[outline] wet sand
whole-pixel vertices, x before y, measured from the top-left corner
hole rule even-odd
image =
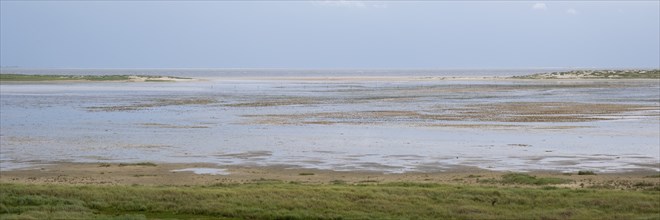
[[[321,173],[371,173],[385,177],[452,172],[458,167],[489,170],[478,172],[525,171],[547,170],[558,173],[588,170],[600,173],[653,172],[660,170],[660,130],[660,100],[657,80],[531,80],[488,78],[396,77],[288,77],[277,78],[260,77],[256,78],[212,78],[191,82],[161,83],[102,83],[11,84],[0,87],[2,114],[0,126],[0,167],[4,176],[18,172],[35,172],[17,169],[38,167],[42,164],[81,164],[154,162],[158,167],[122,167],[122,169],[158,169],[178,164],[207,164],[211,167],[254,169],[285,166],[291,168],[273,173],[309,169]],[[319,178],[324,175],[297,176],[293,179]],[[191,168],[183,166],[168,170]]]
[[[489,185],[501,185],[497,183],[488,183],[483,180],[498,179],[507,172],[492,171],[471,167],[458,167],[442,172],[412,172],[396,174],[386,174],[379,172],[353,171],[337,171],[299,168],[286,166],[249,167],[241,166],[227,166],[219,167],[213,164],[165,164],[143,165],[92,163],[59,163],[51,165],[36,166],[30,169],[3,171],[0,176],[1,183],[54,184],[68,184],[83,185],[87,184],[116,185],[147,185],[158,186],[169,185],[178,186],[232,184],[269,182],[292,182],[304,184],[372,184],[396,182]],[[561,187],[576,188],[589,188],[628,189],[660,187],[660,177],[658,172],[642,171],[635,172],[588,175],[578,175],[574,173],[561,173],[550,171],[534,171],[527,174],[539,177],[551,177],[571,180],[571,183],[556,185]],[[175,171],[180,169],[223,170],[223,174],[197,174],[190,171]],[[534,187],[527,185],[520,185],[524,187]]]

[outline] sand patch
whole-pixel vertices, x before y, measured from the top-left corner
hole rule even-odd
[[[52,165],[39,165],[30,169],[3,171],[0,177],[1,183],[61,184],[127,185],[174,185],[178,186],[193,185],[203,185],[270,182],[289,182],[323,184],[362,184],[398,182],[431,183],[482,185],[490,183],[481,180],[498,179],[507,172],[490,171],[471,167],[459,166],[446,167],[439,171],[439,167],[433,164],[429,164],[429,170],[422,172],[390,173],[363,171],[336,171],[300,168],[289,166],[259,166],[255,167],[241,166],[219,166],[211,164],[170,164],[166,163],[155,166],[119,166],[115,164],[108,164],[104,167],[94,163],[57,163]],[[660,186],[660,178],[652,178],[658,176],[658,172],[646,171],[604,174],[596,172],[596,175],[579,175],[575,172],[567,173],[540,171],[527,172],[527,174],[539,177],[551,177],[567,179],[572,182],[561,187],[580,188],[594,187],[599,188],[630,189],[640,182],[650,183],[648,188]],[[216,172],[220,173],[227,172],[219,175],[209,175]]]
[[[273,98],[254,101],[243,102],[228,104],[224,106],[235,107],[265,107],[277,106],[300,105],[309,105],[322,103],[319,100],[311,98],[301,97],[279,97],[277,98]]]
[[[134,111],[152,108],[168,106],[193,105],[206,105],[218,102],[217,100],[205,98],[190,98],[188,99],[159,99],[148,102],[142,103],[138,103],[126,105],[108,106],[94,106],[85,108],[89,111],[105,111],[109,112],[116,111]]]
[[[505,103],[472,104],[461,107],[448,107],[438,106],[432,110],[423,112],[417,111],[386,110],[374,111],[318,112],[320,113],[288,114],[244,115],[242,116],[253,119],[252,123],[265,124],[334,124],[338,123],[355,124],[380,123],[402,123],[426,126],[464,127],[483,128],[489,127],[510,128],[519,125],[485,124],[439,124],[435,121],[477,121],[500,122],[583,122],[601,120],[611,120],[617,118],[611,116],[621,116],[628,112],[653,110],[657,111],[660,107],[656,106],[625,104],[599,103],[551,102],[509,102]],[[572,127],[556,127],[553,129],[568,129]]]
[[[182,129],[186,129],[205,128],[209,128],[209,126],[201,125],[177,125],[158,123],[142,123],[138,125],[141,125],[145,127],[164,128]]]

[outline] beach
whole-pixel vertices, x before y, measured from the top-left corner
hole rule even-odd
[[[135,80],[130,76],[65,77],[44,81],[3,81],[0,85],[0,193],[1,197],[0,214],[7,219],[44,218],[79,219],[202,219],[342,218],[359,219],[382,218],[510,218],[571,219],[652,217],[657,214],[659,179],[660,122],[659,85],[656,79],[516,79],[503,77],[396,76],[295,76],[199,77],[162,81]],[[179,79],[174,77],[150,76],[146,79]]]
[[[62,82],[2,84],[2,155],[0,167],[5,171],[62,163],[208,163],[217,167],[230,166],[262,167],[279,166],[336,171],[361,171],[385,173],[428,172],[450,171],[460,166],[493,171],[528,172],[532,171],[573,172],[586,170],[602,173],[659,171],[659,144],[658,80],[528,80],[493,77],[335,77],[209,77],[179,82]]]

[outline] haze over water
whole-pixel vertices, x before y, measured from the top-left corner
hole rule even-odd
[[[344,76],[348,77],[367,76],[405,76],[420,77],[424,76],[437,77],[504,77],[547,72],[565,71],[574,70],[571,68],[526,68],[494,69],[434,69],[430,68],[404,69],[313,69],[262,68],[264,69],[256,68],[128,68],[106,69],[70,68],[0,68],[1,73],[30,74],[76,75],[161,75],[183,77],[295,77],[321,77]]]

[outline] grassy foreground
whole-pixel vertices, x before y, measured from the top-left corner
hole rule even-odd
[[[409,183],[395,183],[375,185],[313,185],[290,183],[265,183],[184,187],[158,186],[92,186],[56,185],[0,184],[0,219],[191,219],[403,219],[615,219],[660,219],[660,191],[655,190],[629,191],[598,189],[570,189],[551,187],[535,188],[523,187],[467,186]]]

